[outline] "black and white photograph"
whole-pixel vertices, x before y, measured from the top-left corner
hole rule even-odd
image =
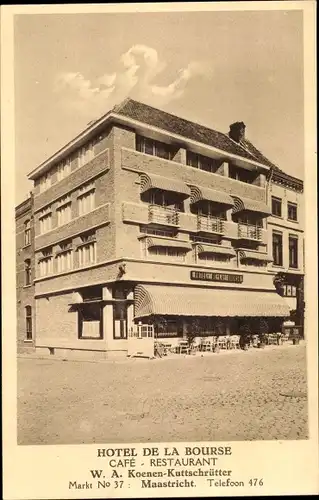
[[[198,9],[121,10],[53,12],[26,12],[13,15],[14,127],[14,184],[16,331],[10,330],[17,361],[16,444],[22,449],[52,445],[98,445],[107,457],[135,456],[108,453],[128,443],[132,451],[139,442],[151,448],[151,443],[190,443],[184,469],[205,470],[205,456],[210,456],[210,476],[224,475],[228,485],[243,486],[229,471],[217,472],[214,455],[228,455],[224,442],[301,442],[310,440],[308,377],[309,336],[318,336],[316,326],[308,327],[308,277],[315,270],[306,261],[308,239],[306,220],[317,215],[306,206],[305,176],[314,166],[306,164],[305,121],[305,14],[302,8],[260,9],[255,1],[248,10],[235,9],[240,2],[230,2],[234,9]],[[181,493],[174,471],[174,446],[159,461],[163,475],[149,473],[139,481],[144,495],[156,495],[172,475],[173,496]],[[66,494],[93,487],[71,480]]]

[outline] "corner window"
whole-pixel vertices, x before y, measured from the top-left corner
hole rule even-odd
[[[288,220],[295,221],[299,220],[298,219],[297,214],[297,204],[290,202],[289,201],[287,206],[288,208]]]
[[[283,264],[283,252],[282,237],[282,233],[273,232],[272,242],[273,252],[273,265],[278,266],[282,266]]]
[[[25,260],[25,286],[31,285],[31,261],[32,260],[29,259]]]
[[[295,236],[289,235],[289,267],[294,269],[298,268],[298,238]]]
[[[24,246],[27,246],[31,244],[31,222],[30,220],[26,220],[24,224]]]
[[[26,340],[32,340],[33,336],[32,331],[32,310],[31,306],[26,306],[25,309],[25,320],[26,336]]]
[[[281,199],[276,197],[272,197],[272,215],[279,217],[283,216],[282,215],[282,201]]]

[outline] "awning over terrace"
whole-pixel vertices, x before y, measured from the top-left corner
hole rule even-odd
[[[219,191],[204,187],[200,187],[193,185],[190,186],[191,192],[190,203],[193,204],[204,200],[226,205],[226,206],[231,207],[234,205],[234,201],[230,195],[224,192]]]
[[[184,196],[185,198],[190,196],[190,190],[188,186],[183,182],[179,180],[148,173],[141,173],[141,194],[151,189],[158,189],[171,192],[177,193]]]
[[[269,208],[265,202],[246,198],[242,197],[232,196],[234,201],[233,214],[245,211],[255,212],[265,217],[271,214],[271,212]]]
[[[241,317],[245,316],[252,317],[289,317],[289,308],[284,299],[275,292],[262,292],[242,290],[211,289],[207,288],[186,287],[151,285],[137,285],[135,292],[135,317],[140,318],[152,315],[202,316],[208,317],[212,316],[227,317]]]

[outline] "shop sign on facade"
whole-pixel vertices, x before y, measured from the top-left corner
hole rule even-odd
[[[237,274],[215,273],[209,272],[195,271],[191,271],[190,274],[190,279],[192,280],[209,281],[221,282],[232,283],[242,283],[243,281],[243,275]]]

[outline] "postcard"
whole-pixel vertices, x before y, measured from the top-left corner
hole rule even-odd
[[[1,27],[2,196],[3,402],[4,499],[8,500],[296,495],[318,493],[318,387],[317,270],[315,1],[254,2],[27,5],[2,6]]]

